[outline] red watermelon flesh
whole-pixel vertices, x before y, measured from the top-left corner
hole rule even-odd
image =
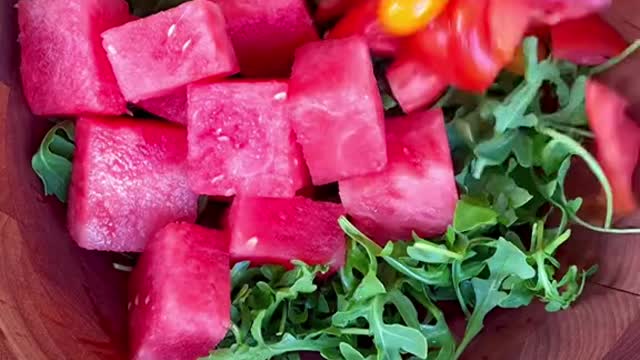
[[[319,38],[304,0],[214,0],[222,9],[226,19],[228,32],[234,47],[243,75],[257,77],[287,77],[290,73],[295,49],[301,45]]]
[[[438,98],[446,89],[448,85],[447,81],[439,74],[426,67],[422,62],[410,57],[397,58],[388,69],[386,74],[389,85],[394,96],[403,110],[408,113],[434,103]]]
[[[184,87],[165,95],[140,101],[136,105],[141,108],[150,113],[163,118],[167,120],[181,124],[186,125],[188,117],[187,110],[187,98],[186,87]]]
[[[400,118],[390,119],[387,123],[387,141],[389,160],[387,167],[384,171],[339,182],[341,200],[346,210],[361,230],[383,245],[389,240],[409,240],[413,231],[424,237],[442,234],[451,223],[457,200],[457,193],[450,151],[441,110],[418,112]]]
[[[292,74],[289,85],[289,107],[298,142],[301,144],[314,184],[321,185],[355,176],[383,170],[387,160],[384,132],[384,117],[382,103],[373,72],[371,60],[367,46],[363,39],[357,36],[345,39],[329,40],[307,44],[297,50]]]
[[[126,99],[133,102],[165,95],[192,82],[211,77],[224,77],[237,72],[238,68],[232,45],[226,32],[224,18],[219,7],[212,2],[205,0],[192,0],[172,9],[139,20],[133,21],[103,33],[103,46],[113,67],[117,81]]]
[[[230,301],[230,281],[228,239],[224,233],[187,223],[170,223],[151,238],[131,276],[128,303],[131,358],[139,360],[147,359],[160,360],[192,360],[207,355],[224,337],[230,325],[231,306]]]
[[[285,106],[287,90],[287,83],[279,81],[231,81],[211,84],[193,85],[189,87],[189,122],[188,127],[189,167],[189,176],[192,189],[199,193],[218,196],[230,196],[237,193],[250,196],[293,197],[297,190],[309,184],[309,177],[300,148],[296,141]]]
[[[127,3],[122,0],[73,0],[63,1],[41,0],[21,0],[18,4],[18,16],[20,29],[21,59],[21,71],[24,93],[32,111],[35,115],[52,116],[87,114],[118,115],[126,112],[126,103],[121,93],[108,60],[100,44],[100,34],[107,29],[120,25],[130,20]]]
[[[197,195],[190,190],[187,183],[186,168],[187,145],[185,128],[170,123],[120,118],[79,118],[76,128],[76,143],[69,199],[69,230],[75,241],[83,248],[110,251],[142,251],[148,238],[167,223],[178,220],[195,221],[197,213]]]
[[[230,250],[233,262],[249,260],[252,264],[278,264],[291,268],[291,260],[301,260],[308,264],[329,264],[334,271],[343,266],[345,259],[345,236],[338,224],[338,218],[345,213],[343,207],[338,204],[315,201],[301,197],[281,199],[273,198],[245,197],[239,196],[234,200],[229,214]]]

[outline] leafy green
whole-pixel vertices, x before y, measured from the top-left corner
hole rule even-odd
[[[425,239],[414,233],[412,238],[379,246],[343,217],[338,221],[347,238],[347,257],[344,267],[334,276],[325,275],[326,268],[312,267],[296,261],[294,269],[288,271],[272,266],[252,268],[246,263],[237,264],[232,271],[233,296],[232,327],[222,344],[207,359],[286,358],[302,350],[318,351],[325,359],[374,360],[428,359],[433,360],[457,359],[482,330],[487,316],[496,308],[520,308],[536,300],[545,303],[547,311],[558,311],[570,307],[581,295],[587,278],[596,268],[583,271],[574,265],[559,263],[556,251],[571,238],[570,222],[599,231],[627,233],[637,229],[611,229],[611,188],[599,164],[582,146],[582,141],[592,136],[588,129],[584,110],[586,75],[577,66],[550,58],[538,61],[536,39],[528,38],[524,44],[527,69],[524,78],[503,73],[485,95],[467,94],[451,88],[439,102],[447,118],[447,129],[455,165],[457,182],[462,193],[456,207],[453,222],[444,235]],[[584,161],[603,187],[609,208],[602,227],[589,224],[577,217],[583,199],[567,197],[564,181],[575,158]],[[456,300],[467,319],[464,336],[457,341],[438,302]],[[558,105],[556,111],[544,112],[541,103],[544,92],[552,91]],[[552,227],[547,219],[557,213],[560,219]]]
[[[45,195],[55,195],[61,202],[66,202],[71,175],[73,154],[75,149],[74,136],[75,138],[75,128],[73,122],[69,121],[63,121],[52,128],[45,136],[37,152],[32,158],[32,168],[44,184]]]

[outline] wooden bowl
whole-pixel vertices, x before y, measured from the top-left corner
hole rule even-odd
[[[0,341],[0,359],[126,359],[126,275],[113,269],[110,254],[85,251],[75,246],[65,230],[65,212],[63,206],[51,197],[43,198],[41,184],[30,168],[30,158],[50,124],[46,120],[34,118],[29,112],[21,93],[18,65],[18,52],[15,0],[4,0],[0,6]],[[489,316],[485,330],[468,349],[466,357],[470,359],[637,359],[640,355],[640,236],[599,236],[583,231],[577,231],[566,252],[566,259],[587,265],[600,263],[600,271],[589,283],[581,301],[568,311],[549,314],[538,304],[525,309],[497,311]],[[640,109],[640,55],[605,76],[609,84],[628,96],[634,104],[633,109]],[[640,37],[640,7],[637,0],[619,0],[606,16],[630,40]],[[639,215],[623,220],[630,224],[640,224]]]

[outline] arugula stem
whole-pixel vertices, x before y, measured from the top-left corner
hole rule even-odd
[[[611,186],[608,180],[598,162],[582,145],[570,137],[549,128],[543,127],[539,127],[538,130],[541,133],[546,135],[568,147],[574,155],[579,156],[588,166],[601,185],[605,194],[606,200],[606,213],[603,226],[606,230],[610,228],[613,220],[613,198]]]
[[[574,127],[561,124],[551,121],[546,121],[545,124],[546,125],[565,132],[574,134],[585,138],[594,139],[595,137],[590,131]]]
[[[430,252],[450,258],[457,260],[463,260],[464,256],[461,254],[439,247],[430,244],[425,242],[420,241],[415,243],[412,247],[418,248],[425,251]]]
[[[340,333],[348,335],[365,336],[370,336],[371,332],[367,329],[357,328],[343,328],[345,329],[340,329]]]
[[[589,73],[591,75],[595,75],[604,72],[617,65],[623,61],[635,52],[640,48],[640,39],[637,39],[631,44],[622,52],[618,55],[612,58],[606,62],[602,64],[592,68]]]
[[[625,229],[615,228],[605,228],[593,225],[574,214],[571,214],[571,220],[583,227],[587,228],[589,230],[596,232],[608,234],[616,234],[623,235],[636,234],[640,234],[640,228],[629,228]]]

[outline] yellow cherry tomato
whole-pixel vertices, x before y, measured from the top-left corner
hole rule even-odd
[[[412,34],[424,27],[444,10],[449,0],[381,0],[378,15],[379,20],[386,31],[397,36],[404,36]]]

